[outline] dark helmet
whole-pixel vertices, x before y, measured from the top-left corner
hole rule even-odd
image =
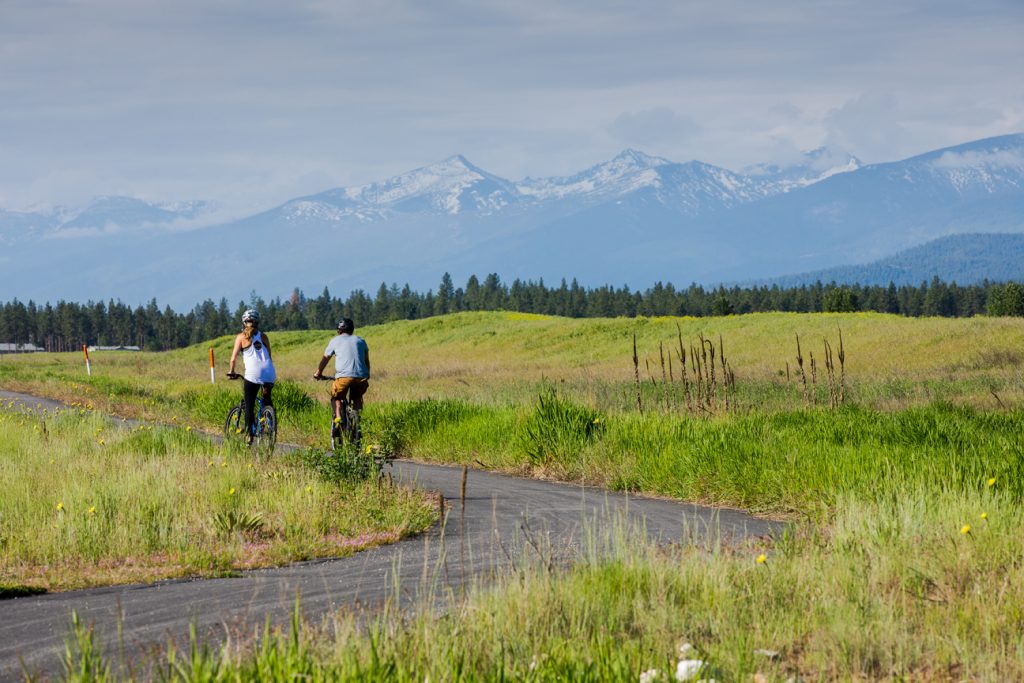
[[[337,324],[337,329],[339,333],[352,334],[355,328],[353,320],[349,318],[344,318]]]

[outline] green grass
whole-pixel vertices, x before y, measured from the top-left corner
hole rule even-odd
[[[386,612],[368,634],[345,614],[326,626],[304,624],[298,637],[276,634],[222,651],[199,651],[186,663],[178,652],[168,678],[217,680],[309,676],[315,680],[637,680],[643,670],[673,671],[680,642],[692,643],[716,680],[789,680],[1017,680],[1024,677],[1024,582],[1018,541],[1024,533],[1024,380],[1020,368],[1024,321],[1013,319],[910,319],[873,314],[764,314],[712,319],[576,320],[480,312],[366,328],[375,370],[364,418],[368,441],[411,458],[459,463],[730,506],[798,520],[794,532],[745,544],[701,542],[670,548],[648,546],[635,539],[593,532],[604,552],[582,552],[569,569],[550,571],[544,561],[521,568],[495,586],[481,587],[438,618],[429,599],[417,612]],[[4,387],[91,402],[102,409],[158,421],[173,416],[214,432],[240,390],[236,385],[209,386],[204,345],[165,354],[95,356],[93,380],[86,380],[72,354],[0,359]],[[309,381],[329,332],[272,333],[279,373],[283,438],[305,445],[324,440],[325,388]],[[731,410],[687,411],[681,383],[663,383],[658,343],[674,349],[678,323],[687,344],[700,333],[717,341],[720,332],[737,382]],[[836,341],[841,326],[847,355],[845,407],[829,410],[821,340]],[[807,364],[812,350],[819,365],[814,406],[806,407],[795,364],[794,334],[799,333]],[[644,413],[637,412],[632,360],[632,334],[637,333]],[[215,341],[218,358],[226,357],[230,338]],[[753,654],[760,647],[780,652],[776,660]]]
[[[425,496],[402,488],[378,487],[374,483],[320,476],[297,453],[258,460],[247,449],[218,447],[187,424],[171,427],[149,424],[130,426],[83,408],[60,411],[35,410],[26,414],[6,405],[0,412],[0,490],[0,586],[5,594],[28,590],[56,590],[182,576],[226,575],[243,568],[275,565],[315,557],[345,555],[364,547],[389,542],[427,527],[436,516]]]
[[[846,496],[835,505],[835,519],[829,527],[805,526],[770,543],[725,544],[713,539],[675,547],[649,545],[619,528],[588,530],[569,570],[550,570],[549,561],[564,549],[541,546],[496,585],[476,587],[465,600],[453,595],[443,615],[436,614],[429,599],[411,612],[390,608],[366,629],[350,613],[336,615],[323,624],[304,624],[296,618],[287,634],[274,630],[216,649],[172,650],[161,666],[169,680],[241,680],[494,681],[637,680],[641,672],[657,668],[663,681],[672,680],[683,643],[693,648],[688,656],[706,662],[704,675],[725,681],[770,680],[1019,680],[1024,674],[1024,644],[1019,631],[1024,612],[1024,575],[1020,570],[1019,537],[1024,528],[1024,511],[999,485],[980,483],[969,491],[934,494],[920,486],[906,485],[902,497],[867,504]],[[70,659],[71,669],[102,669],[105,661],[89,645]]]

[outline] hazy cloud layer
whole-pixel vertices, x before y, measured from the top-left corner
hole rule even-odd
[[[822,143],[841,147],[868,162],[883,161],[976,138],[1024,130],[1024,6],[1017,0],[906,0],[742,2],[654,0],[649,2],[504,0],[493,2],[267,0],[4,0],[0,10],[0,207],[22,207],[37,202],[72,202],[97,194],[127,194],[150,199],[212,197],[241,212],[328,187],[368,182],[459,153],[492,172],[514,178],[573,172],[631,146],[678,161],[696,158],[734,168],[761,161],[784,161]]]

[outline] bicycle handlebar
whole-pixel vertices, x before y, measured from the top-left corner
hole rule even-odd
[[[238,373],[234,373],[230,372],[225,374],[227,377],[232,380],[236,380],[242,378],[242,375]]]

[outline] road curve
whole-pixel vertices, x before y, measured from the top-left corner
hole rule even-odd
[[[126,585],[0,600],[0,680],[21,679],[23,669],[44,674],[59,673],[73,609],[85,624],[93,623],[107,653],[122,652],[128,661],[139,661],[171,640],[185,643],[191,623],[206,637],[217,641],[227,633],[249,633],[268,618],[272,624],[287,623],[299,594],[304,617],[314,620],[336,609],[377,607],[388,599],[405,605],[431,591],[436,600],[459,592],[475,579],[485,579],[535,546],[554,549],[555,555],[568,558],[590,530],[624,525],[662,541],[690,541],[713,535],[736,538],[774,534],[782,525],[738,511],[605,491],[590,487],[520,478],[478,470],[469,470],[464,506],[460,501],[462,468],[400,461],[394,465],[396,481],[441,493],[446,502],[446,520],[421,535],[338,559],[306,562],[279,568],[249,571],[237,578],[168,581],[144,585]],[[0,390],[0,398],[56,407],[56,403]],[[121,626],[121,644],[117,641],[118,622]]]

